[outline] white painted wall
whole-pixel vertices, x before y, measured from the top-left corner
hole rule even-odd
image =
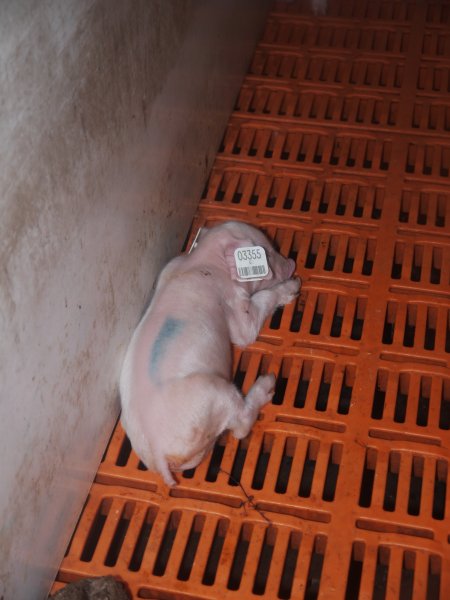
[[[259,0],[17,0],[0,3],[0,424],[0,598],[19,600],[45,597],[54,576],[118,414],[117,381],[122,355],[161,265],[180,250],[265,15],[266,2]]]

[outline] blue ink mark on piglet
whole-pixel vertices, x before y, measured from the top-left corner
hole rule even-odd
[[[152,378],[157,378],[159,367],[170,342],[174,340],[179,335],[185,324],[183,320],[178,319],[171,317],[167,317],[160,329],[151,349],[149,365],[149,372]]]

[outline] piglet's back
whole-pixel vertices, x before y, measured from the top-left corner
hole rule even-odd
[[[159,290],[137,330],[132,346],[131,357],[134,380],[141,390],[145,387],[149,389],[160,386],[169,379],[183,377],[192,373],[214,372],[228,378],[230,374],[230,339],[221,298],[213,282],[204,281],[205,277],[201,273],[189,272],[170,278],[163,288]]]

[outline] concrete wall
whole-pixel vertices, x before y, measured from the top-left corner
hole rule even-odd
[[[162,264],[180,250],[265,15],[265,2],[258,0],[72,0],[18,0],[0,3],[0,210],[0,476],[0,598],[20,600],[44,597],[50,586],[118,414],[117,379],[123,352]]]

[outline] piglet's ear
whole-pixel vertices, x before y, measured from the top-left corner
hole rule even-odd
[[[252,246],[256,245],[250,240],[240,240],[226,245],[224,254],[227,265],[229,269],[231,280],[239,280],[239,278],[236,266],[234,255],[235,250],[239,248]],[[273,276],[273,274],[269,264],[269,271],[265,279],[271,279]]]
[[[235,262],[234,255],[234,251],[239,247],[247,244],[243,242],[241,243],[236,243],[230,244],[226,246],[224,255],[230,274],[231,280],[238,280],[238,275]]]

